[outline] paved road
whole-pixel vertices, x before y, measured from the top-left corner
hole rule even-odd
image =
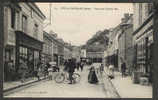
[[[58,84],[53,81],[47,81],[41,82],[38,84],[32,86],[28,88],[26,88],[15,93],[11,94],[5,97],[61,97],[73,97],[94,98],[107,98],[105,90],[104,92],[103,84],[102,80],[99,80],[99,84],[89,84],[87,81],[88,74],[88,70],[86,67],[83,72],[78,71],[81,76],[81,80],[80,83],[76,84],[70,84],[64,83]]]

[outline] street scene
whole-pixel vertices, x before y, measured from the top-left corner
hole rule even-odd
[[[4,34],[5,38],[4,41],[5,51],[4,55],[3,86],[3,98],[10,98],[29,97],[33,98],[69,98],[152,98],[153,94],[152,92],[153,82],[153,52],[153,4],[151,3],[47,3],[19,2],[15,3],[7,2],[4,5]]]

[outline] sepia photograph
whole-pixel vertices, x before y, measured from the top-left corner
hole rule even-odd
[[[154,69],[153,54],[154,50],[153,43],[154,45],[153,32],[153,20],[154,16],[153,3],[81,3],[73,2],[75,3],[35,2],[5,2],[4,7],[3,19],[4,25],[4,56],[3,79],[3,98],[152,98],[153,94],[153,75]]]

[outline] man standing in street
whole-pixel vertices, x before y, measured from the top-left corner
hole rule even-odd
[[[126,64],[125,61],[122,60],[121,68],[122,76],[123,77],[125,77],[126,68]]]
[[[73,77],[72,76],[75,69],[75,64],[72,59],[69,59],[67,64],[65,68],[65,70],[67,70],[69,74],[70,83],[68,84],[72,84],[73,82]]]

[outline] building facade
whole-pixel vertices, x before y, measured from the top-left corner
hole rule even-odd
[[[65,43],[64,48],[64,61],[69,61],[67,60],[72,58],[72,52],[71,48],[67,45]]]
[[[121,70],[121,65],[123,60],[124,61],[126,62],[126,66],[128,70],[126,71],[130,72],[131,71],[130,69],[133,65],[133,48],[132,41],[133,25],[133,14],[128,14],[128,13],[124,15],[124,18],[122,18],[121,27],[121,32],[118,37],[118,45],[119,43],[118,47],[119,45],[118,49],[119,47],[118,52],[118,59],[119,57],[118,61],[119,65],[119,69]]]
[[[81,52],[80,47],[76,46],[72,46],[72,58],[73,58],[78,62],[80,62],[80,54]]]
[[[64,41],[63,40],[58,38],[56,33],[55,33],[52,31],[49,32],[49,33],[52,40],[53,45],[52,52],[53,50],[53,55],[52,53],[53,57],[52,61],[56,62],[58,66],[62,65],[64,62]]]
[[[43,52],[42,57],[44,62],[47,63],[52,61],[53,55],[53,43],[51,37],[48,33],[44,31],[43,34],[43,42],[44,42],[43,46],[43,50],[42,54]]]
[[[111,63],[111,65],[112,63],[117,71],[118,67],[118,35],[119,35],[121,31],[120,26],[120,24],[118,25],[114,28],[111,28],[110,31],[109,36],[109,40],[107,48],[104,52],[104,61],[105,65],[107,65]]]
[[[152,56],[153,48],[152,50],[153,42],[153,9],[152,11],[153,4],[151,3],[134,3],[134,24],[135,22],[134,26],[133,39],[133,43],[135,50],[135,63],[135,70],[139,72],[143,75],[145,75],[144,74],[148,76],[151,82],[152,72]]]
[[[5,52],[5,68],[4,66],[5,74],[5,80],[8,80],[8,73],[12,73],[13,75],[11,76],[15,76],[15,74],[18,74],[19,66],[19,65],[21,62],[22,61],[26,62],[29,71],[33,70],[37,68],[37,64],[40,60],[41,50],[42,52],[43,38],[43,21],[45,20],[45,16],[44,15],[34,3],[9,3],[4,6],[5,25],[4,23],[5,29],[6,41]],[[12,62],[12,67],[8,66],[8,63]]]

